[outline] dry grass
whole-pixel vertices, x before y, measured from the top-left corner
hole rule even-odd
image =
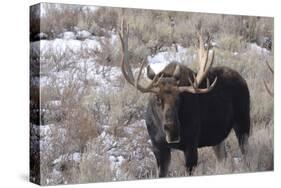
[[[41,148],[41,183],[46,185],[53,184],[111,181],[151,178],[157,178],[157,167],[144,121],[143,122],[148,96],[136,91],[125,82],[124,78],[119,77],[111,81],[116,89],[111,88],[108,92],[102,92],[96,88],[100,80],[91,80],[86,78],[90,73],[86,66],[82,69],[75,68],[76,62],[82,59],[93,58],[98,64],[108,66],[104,70],[104,78],[110,70],[118,65],[120,45],[111,45],[107,38],[108,33],[119,28],[121,9],[99,9],[95,14],[83,15],[72,7],[63,14],[55,10],[51,11],[50,5],[50,14],[44,18],[42,28],[47,33],[53,29],[57,34],[67,28],[71,29],[77,25],[83,29],[88,29],[100,36],[106,36],[100,52],[83,50],[80,55],[68,48],[66,53],[58,54],[54,51],[49,51],[41,59],[41,74],[52,80],[46,85],[41,87],[41,108],[45,110],[44,117],[44,125],[52,124],[48,135],[52,139],[50,145]],[[244,18],[250,24],[246,30],[243,24],[243,17],[198,14],[192,13],[159,12],[139,10],[126,10],[125,15],[131,28],[130,41],[130,61],[137,67],[141,59],[165,49],[161,47],[171,46],[171,30],[169,17],[174,17],[176,21],[175,32],[173,36],[177,43],[194,51],[194,26],[201,20],[204,27],[209,29],[219,46],[216,50],[215,66],[221,65],[230,67],[238,71],[246,80],[250,89],[251,101],[251,118],[252,128],[249,140],[249,149],[245,159],[241,154],[234,133],[230,134],[226,141],[228,155],[224,162],[218,162],[211,147],[199,149],[199,161],[193,175],[207,175],[261,171],[273,170],[273,130],[273,108],[274,100],[266,91],[263,84],[264,79],[273,89],[273,79],[265,64],[266,60],[273,66],[273,52],[259,52],[251,48],[248,42],[256,40],[261,36],[272,35],[272,20],[265,18]],[[179,151],[173,151],[171,164],[169,170],[169,177],[186,176],[183,153]],[[81,159],[77,161],[64,159],[57,167],[53,162],[61,155],[70,155],[74,152],[81,153]],[[61,79],[55,73],[71,73]],[[49,20],[61,20],[54,27]],[[50,101],[59,101],[59,105],[51,105]],[[197,66],[193,63],[188,65],[193,69]],[[61,88],[62,83],[66,80],[68,84]],[[93,23],[88,20],[95,18]],[[71,19],[76,16],[80,18]]]

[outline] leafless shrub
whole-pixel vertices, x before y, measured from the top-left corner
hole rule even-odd
[[[112,31],[113,29],[117,29],[119,14],[120,9],[116,8],[111,8],[101,7],[95,12],[94,17],[95,23],[101,28],[105,29],[109,31]]]
[[[42,116],[41,120],[41,132],[47,131],[47,135],[39,132],[33,128],[35,138],[39,133],[43,143],[40,164],[42,184],[72,183],[152,178],[157,177],[157,168],[156,161],[150,148],[150,143],[144,122],[144,117],[148,95],[143,95],[124,82],[124,78],[116,76],[112,78],[111,71],[119,68],[120,54],[120,46],[119,41],[115,41],[109,36],[117,36],[121,15],[126,16],[131,29],[130,34],[129,59],[135,69],[139,67],[139,63],[149,55],[154,55],[171,47],[174,42],[189,49],[192,53],[194,41],[195,26],[199,21],[218,44],[216,51],[215,66],[228,66],[238,71],[246,80],[250,88],[251,100],[251,119],[252,127],[249,151],[245,160],[242,156],[233,134],[227,139],[228,157],[224,162],[218,162],[211,148],[203,148],[199,150],[199,162],[194,174],[199,175],[260,171],[273,170],[273,98],[268,95],[262,83],[263,79],[268,80],[272,78],[263,61],[267,61],[273,65],[273,52],[252,48],[248,43],[258,41],[260,37],[273,35],[272,30],[273,22],[267,18],[253,18],[241,16],[236,17],[225,15],[168,12],[164,11],[136,10],[126,9],[123,14],[121,9],[107,8],[99,8],[94,14],[82,7],[78,7],[63,5],[58,6],[52,5],[46,7],[46,14],[42,21],[42,31],[55,38],[58,34],[67,30],[74,31],[76,26],[89,31],[99,37],[100,49],[89,49],[82,45],[78,51],[67,47],[64,51],[48,50],[38,59],[39,52],[35,50],[31,52],[32,70],[38,70],[38,64],[41,60],[40,75],[43,83],[40,91]],[[174,151],[172,155],[172,161],[169,172],[170,177],[186,176],[183,154],[179,151]],[[75,152],[81,153],[81,159],[77,161],[67,159]],[[123,157],[119,165],[114,166],[109,157],[116,159],[119,155]],[[93,75],[103,74],[102,83],[98,79],[92,78]],[[60,165],[54,164],[54,160],[62,157]],[[105,145],[106,138],[111,138],[110,145]],[[195,70],[195,64],[188,64],[188,66]],[[191,58],[195,63],[196,59],[190,52]]]
[[[104,149],[102,143],[97,143],[95,138],[91,141],[87,144],[87,148],[88,152],[85,153],[82,158],[80,165],[80,177],[79,181],[83,183],[90,182],[92,182],[111,181],[113,177],[113,173],[112,169],[110,165],[110,161],[106,157],[104,151]]]
[[[118,60],[120,59],[119,54],[119,49],[115,47],[117,46],[115,40],[114,42],[112,38],[108,38],[104,37],[99,39],[100,45],[101,46],[99,51],[97,52],[95,60],[96,60],[96,62],[105,67],[109,68],[112,66],[118,66]],[[109,72],[109,70],[103,70],[103,76],[107,72]]]
[[[40,31],[48,34],[49,38],[54,38],[60,33],[67,30],[73,30],[73,27],[77,25],[78,21],[78,16],[80,11],[80,7],[78,8],[72,5],[52,4],[43,3],[42,6],[44,9],[45,16],[41,17]]]
[[[218,43],[219,47],[229,52],[240,52],[245,49],[246,45],[246,43],[241,39],[243,38],[232,35],[224,35],[219,38]]]

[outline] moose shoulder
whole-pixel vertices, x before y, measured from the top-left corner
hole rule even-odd
[[[121,64],[122,72],[126,80],[140,91],[144,93],[151,93],[146,114],[146,124],[159,170],[159,177],[167,176],[169,164],[171,159],[171,148],[179,149],[184,152],[186,167],[190,174],[193,168],[197,165],[198,153],[198,148],[206,146],[214,146],[215,152],[219,159],[225,156],[225,151],[223,146],[223,142],[233,128],[240,146],[242,153],[245,153],[245,146],[247,145],[250,128],[250,97],[248,87],[246,82],[237,71],[224,67],[219,67],[211,68],[213,63],[214,56],[214,52],[205,48],[202,36],[202,32],[198,34],[199,41],[198,58],[198,70],[196,73],[187,67],[181,64],[173,62],[166,66],[162,72],[155,74],[148,65],[147,72],[147,76],[152,80],[148,86],[144,86],[139,83],[140,76],[144,66],[144,62],[136,79],[134,78],[128,62],[128,31],[123,22],[120,36],[122,47],[122,57]]]

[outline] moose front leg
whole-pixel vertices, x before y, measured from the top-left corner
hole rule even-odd
[[[197,166],[198,157],[198,153],[197,148],[187,148],[184,152],[185,160],[186,170],[188,171],[189,175],[192,175],[192,172],[195,166]]]
[[[170,149],[168,148],[164,148],[158,149],[160,148],[154,148],[154,152],[156,160],[157,160],[157,164],[158,168],[159,177],[166,177],[168,175],[168,171],[170,163],[171,157]]]

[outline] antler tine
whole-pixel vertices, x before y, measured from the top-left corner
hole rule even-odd
[[[207,79],[207,88],[211,87],[210,86],[210,82],[208,77]]]
[[[200,68],[200,61],[201,63],[204,55],[204,50],[203,52],[204,48],[204,44],[202,36],[202,31],[200,28],[200,34],[198,30],[197,33],[196,31],[199,42],[198,55],[198,62],[199,60],[198,68]]]
[[[192,85],[190,86],[182,86],[178,88],[179,92],[187,92],[195,94],[202,93],[207,93],[211,91],[214,87],[217,81],[217,77],[216,77],[211,85],[211,86],[208,87],[203,89],[197,88]]]
[[[159,75],[154,76],[153,80],[152,80],[148,86],[144,87],[141,86],[139,82],[142,71],[145,64],[145,60],[143,60],[139,73],[137,79],[135,83],[135,85],[138,89],[143,90],[141,89],[147,90],[156,89],[154,88],[158,87],[159,83],[161,80],[163,76],[163,73],[159,78]],[[154,92],[153,90],[152,92]]]
[[[210,86],[210,83],[208,77],[206,81],[207,83],[207,88],[201,89],[199,87],[202,81],[207,77],[209,70],[213,64],[214,60],[214,50],[210,51],[210,46],[208,43],[207,48],[208,49],[205,49],[202,34],[202,29],[199,30],[201,31],[197,31],[198,41],[199,39],[198,58],[198,71],[196,77],[194,77],[193,84],[190,79],[189,77],[188,79],[190,83],[190,86],[179,87],[179,90],[183,92],[186,91],[186,92],[197,93],[206,93],[212,90],[215,85],[217,81],[217,76],[214,80]],[[209,35],[208,38],[207,42],[209,43],[210,41]]]
[[[152,82],[156,82],[155,84],[153,83],[155,88],[156,87],[157,87],[162,79],[164,75],[165,74],[161,74],[161,75],[158,80],[158,75],[155,76]],[[157,82],[156,81],[157,79]]]
[[[141,86],[139,82],[140,80],[141,74],[145,63],[144,59],[143,61],[139,72],[137,78],[137,80],[135,80],[130,64],[128,62],[128,42],[129,26],[125,24],[124,18],[123,20],[122,18],[121,27],[121,32],[119,32],[119,36],[121,43],[122,48],[121,61],[121,70],[127,82],[138,89],[140,91],[144,93],[148,92],[152,92],[157,93],[159,90],[159,88],[154,88],[150,86],[153,84],[153,82],[146,87]]]
[[[202,35],[202,31],[201,29],[199,34],[199,32],[197,32],[199,40],[198,58],[199,62],[198,60],[199,69],[197,75],[196,80],[199,86],[200,84],[206,76],[209,70],[213,63],[214,57],[214,51],[209,51],[209,43],[208,45],[207,43],[207,48],[205,51],[204,43]],[[209,36],[207,42],[210,43]],[[211,56],[209,58],[209,52],[211,53]]]
[[[137,79],[135,82],[135,87],[142,92],[152,92],[156,93],[158,92],[158,88],[155,87],[157,87],[159,82],[162,77],[162,75],[158,80],[158,75],[155,76],[148,86],[145,87],[140,85],[139,80],[140,82],[141,73],[142,75],[143,68],[145,64],[145,60],[143,60],[142,63],[141,67],[138,74]],[[157,82],[155,85],[156,80]]]
[[[138,74],[137,79],[135,82],[135,83],[136,88],[139,84],[140,77],[145,63],[145,62],[143,59],[141,66],[141,67]]]
[[[188,80],[191,86],[194,91],[196,90],[195,84],[191,81],[190,77],[188,77]]]
[[[125,23],[124,19],[122,19],[121,24],[121,32],[119,32],[119,37],[121,41],[122,51],[123,51],[122,55],[121,66],[121,70],[126,80],[132,85],[134,85],[134,80],[133,73],[132,73],[130,65],[128,63],[128,35],[129,33],[128,26],[126,28]]]
[[[214,51],[212,51],[210,52],[209,47],[210,43],[209,45],[210,40],[208,35],[208,41],[207,39],[208,45],[207,43],[207,48],[205,51],[204,43],[202,35],[203,34],[202,30],[200,30],[199,37],[199,56],[200,56],[198,64],[199,64],[199,69],[197,75],[196,80],[198,84],[199,85],[206,77],[209,71],[209,70],[213,63],[214,57]],[[212,54],[210,56],[209,52],[210,53]]]

